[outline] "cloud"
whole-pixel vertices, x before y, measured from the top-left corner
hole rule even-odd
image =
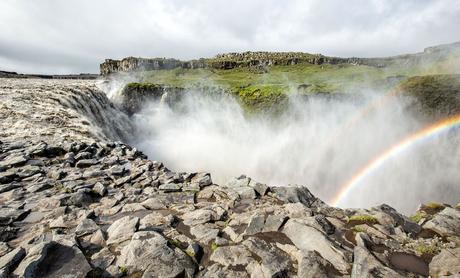
[[[460,24],[460,2],[455,0],[423,1],[412,0],[404,1],[313,0],[308,2],[297,0],[289,1],[263,0],[248,1],[236,0],[231,2],[219,0],[188,1],[182,0],[134,1],[108,0],[102,1],[79,0],[60,1],[56,0],[27,1],[23,0],[5,0],[0,3],[0,53],[1,69],[30,72],[97,72],[99,63],[106,58],[121,58],[127,56],[194,58],[214,55],[222,52],[256,50],[285,51],[301,51],[338,56],[381,56],[420,51],[427,46],[460,40],[457,28]]]

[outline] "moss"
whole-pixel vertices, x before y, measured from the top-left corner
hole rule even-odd
[[[428,216],[425,212],[419,211],[417,212],[413,215],[408,218],[417,223],[421,221],[423,219],[428,217]]]
[[[244,107],[251,111],[277,111],[284,107],[287,103],[287,97],[286,93],[288,89],[287,87],[280,85],[259,85],[255,86],[249,86],[239,91],[238,95]]]
[[[362,232],[366,232],[366,229],[364,227],[360,226],[354,226],[352,229],[353,232],[357,233]]]
[[[119,266],[119,268],[118,268],[120,273],[123,273],[121,274],[126,275],[128,273],[128,269],[127,268],[123,266]]]
[[[431,202],[425,205],[425,206],[430,209],[435,210],[439,210],[443,208],[444,206],[438,203],[434,202]]]
[[[182,243],[179,241],[175,239],[171,239],[170,241],[169,239],[169,242],[171,245],[181,249],[182,247]]]
[[[132,92],[133,91],[139,91],[152,90],[160,88],[162,85],[150,83],[148,82],[135,82],[131,83],[128,83],[126,86],[127,89]]]
[[[211,250],[214,251],[220,247],[216,244],[218,243],[212,242],[210,246]]]
[[[361,214],[363,215],[354,215],[350,217],[349,216],[348,222],[351,223],[370,224],[370,225],[378,223],[377,219],[374,216],[366,214]]]

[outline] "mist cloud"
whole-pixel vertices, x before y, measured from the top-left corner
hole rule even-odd
[[[346,97],[291,97],[289,108],[279,117],[247,117],[236,101],[229,96],[218,97],[217,92],[212,97],[193,92],[171,107],[160,102],[151,103],[133,117],[139,131],[133,144],[148,154],[150,158],[164,162],[166,166],[176,171],[210,171],[216,183],[223,184],[234,176],[245,174],[259,181],[273,185],[299,184],[307,186],[313,193],[326,201],[331,201],[352,176],[383,151],[419,129],[425,125],[408,111],[407,107],[413,100],[400,97],[390,97],[381,105],[375,105],[375,99],[380,99],[379,95],[369,92],[362,96]],[[413,212],[419,203],[431,201],[453,203],[460,194],[458,183],[460,176],[458,170],[460,151],[458,140],[454,132],[453,136],[442,136],[436,137],[390,160],[366,178],[341,204],[346,207],[367,207],[387,203],[407,213]]]
[[[460,2],[455,0],[435,1],[360,1],[356,0],[350,1],[285,1],[267,0],[247,1],[237,0],[233,2],[208,0],[202,1],[120,1],[91,1],[87,0],[71,1],[46,0],[40,1],[19,1],[7,0],[0,2],[0,55],[1,69],[25,72],[61,73],[78,72],[97,72],[99,63],[106,58],[120,58],[128,56],[195,58],[224,52],[254,50],[281,51],[301,51],[338,56],[381,56],[420,51],[427,46],[460,40],[457,28],[460,24]]]

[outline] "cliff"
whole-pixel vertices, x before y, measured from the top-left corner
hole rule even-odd
[[[311,64],[316,65],[329,64],[333,65],[340,64],[365,65],[375,67],[386,67],[394,65],[399,66],[412,66],[430,62],[445,58],[453,52],[459,53],[460,49],[460,42],[450,44],[442,45],[425,48],[423,52],[419,53],[377,58],[366,58],[352,57],[346,58],[326,56],[321,54],[312,54],[300,52],[249,52],[219,54],[211,58],[201,58],[196,60],[184,61],[168,58],[144,58],[128,57],[121,60],[106,59],[100,66],[100,71],[101,75],[106,75],[118,72],[147,71],[150,70],[164,70],[177,68],[192,69],[199,68],[222,69],[228,69],[249,67],[287,66],[301,64]]]

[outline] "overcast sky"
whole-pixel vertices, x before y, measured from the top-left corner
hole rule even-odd
[[[299,51],[336,56],[383,56],[422,51],[424,47],[460,40],[460,1],[456,0],[329,0],[290,1],[272,0],[195,0],[134,1],[108,0],[103,1],[91,0],[42,0],[36,1],[0,0],[0,69],[31,73],[59,73],[98,72],[98,65],[106,58],[121,58],[126,56],[191,58],[206,57],[225,52],[255,50],[280,51]]]

